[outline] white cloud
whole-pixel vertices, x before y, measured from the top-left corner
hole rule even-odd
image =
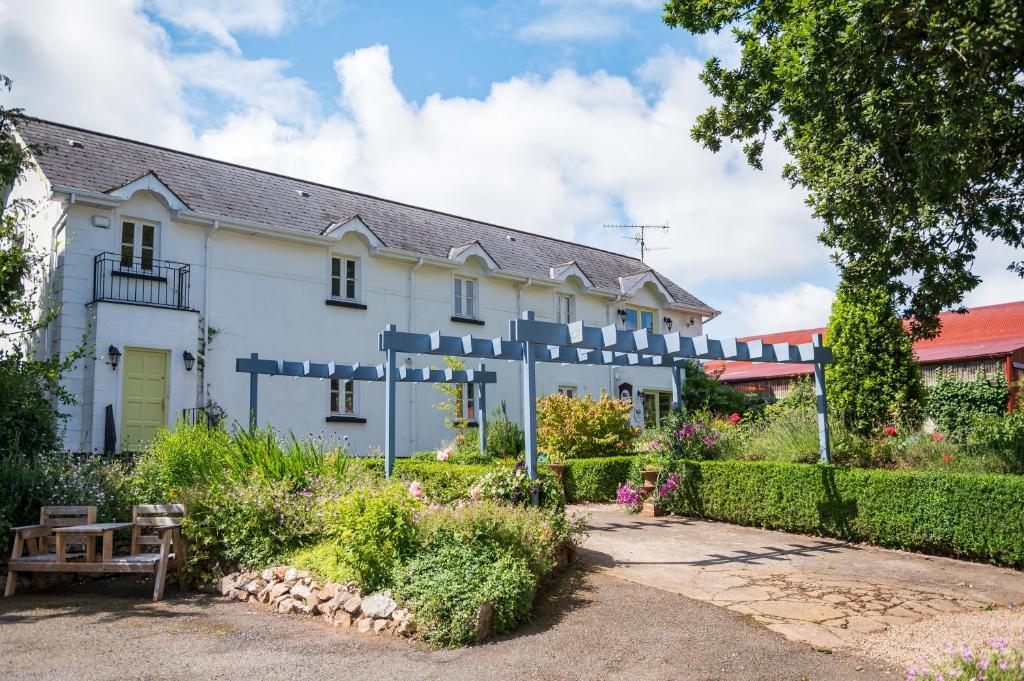
[[[189,145],[192,130],[186,118],[186,107],[180,92],[181,82],[169,63],[170,43],[165,32],[138,11],[138,3],[127,0],[113,1],[100,5],[69,0],[45,2],[0,2],[0,63],[4,72],[14,80],[14,98],[29,114],[52,118],[64,122],[176,146]]]
[[[227,102],[230,107],[264,112],[283,122],[294,123],[308,122],[320,115],[320,106],[316,95],[302,79],[282,75],[289,65],[286,61],[271,59],[260,59],[250,60],[220,52],[205,52],[172,58],[171,65],[181,81],[188,86],[202,89]]]
[[[161,18],[184,29],[208,35],[221,45],[237,54],[241,50],[232,34],[238,32],[274,34],[282,30],[288,19],[287,0],[150,0],[150,5]]]
[[[824,326],[827,322],[835,293],[829,288],[806,282],[802,282],[790,288],[764,293],[741,292],[733,303],[725,306],[721,319],[714,321],[708,332],[717,337],[754,335]]]
[[[517,36],[521,39],[529,41],[582,41],[620,37],[629,30],[628,16],[623,10],[629,9],[645,11],[660,7],[660,0],[551,0],[543,4],[551,6],[551,10],[534,19],[517,31]]]

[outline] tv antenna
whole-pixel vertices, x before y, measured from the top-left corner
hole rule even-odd
[[[634,233],[630,235],[621,237],[635,242],[639,246],[641,262],[645,262],[645,256],[648,251],[659,250],[667,250],[667,247],[652,247],[647,245],[647,238],[646,234],[648,230],[668,231],[670,227],[667,223],[662,225],[652,224],[607,224],[603,227],[611,229],[630,230]]]

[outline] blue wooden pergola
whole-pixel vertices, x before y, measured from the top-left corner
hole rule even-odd
[[[718,340],[705,336],[689,337],[679,333],[655,334],[643,329],[632,331],[618,329],[615,325],[592,327],[579,322],[565,324],[537,321],[532,311],[525,311],[520,319],[509,321],[509,340],[501,338],[486,339],[470,336],[444,336],[438,330],[428,334],[397,331],[391,324],[379,335],[379,349],[385,353],[384,373],[386,384],[385,466],[389,474],[395,458],[395,384],[402,374],[395,370],[397,353],[427,354],[469,358],[488,358],[519,361],[522,365],[523,411],[527,471],[532,479],[537,477],[536,400],[536,362],[606,366],[634,366],[669,369],[672,375],[673,407],[681,409],[685,362],[693,360],[735,360],[778,363],[813,364],[819,432],[819,453],[823,464],[830,461],[824,365],[832,361],[831,349],[822,346],[822,337],[816,334],[809,343],[799,345],[730,339]]]
[[[497,382],[495,372],[486,370],[483,363],[475,370],[462,370],[402,367],[395,367],[394,353],[389,354],[389,363],[366,366],[358,364],[340,364],[333,362],[290,361],[259,358],[258,353],[252,353],[249,358],[236,358],[236,372],[249,374],[249,428],[255,428],[258,423],[258,412],[259,376],[289,376],[297,378],[307,378],[349,380],[364,382],[385,382],[386,420],[385,451],[391,453],[385,457],[385,474],[390,479],[394,464],[395,387],[397,383],[447,383],[470,384],[475,391],[479,415],[479,443],[482,451],[486,446],[486,384]],[[385,332],[394,329],[394,325],[389,325]]]

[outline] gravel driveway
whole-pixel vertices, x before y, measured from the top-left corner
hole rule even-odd
[[[207,595],[192,594],[181,598],[170,588],[167,601],[150,603],[151,582],[122,579],[88,582],[0,599],[0,679],[292,679],[355,678],[364,681],[383,679],[489,679],[659,679],[898,679],[902,673],[848,653],[821,653],[804,644],[793,643],[734,612],[613,577],[577,569],[539,599],[537,618],[514,636],[455,651],[434,651],[405,640],[386,640],[335,633],[320,622],[267,613]]]

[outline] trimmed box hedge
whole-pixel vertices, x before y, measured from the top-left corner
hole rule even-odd
[[[679,462],[685,483],[666,510],[738,524],[860,541],[888,547],[986,561],[1014,567],[1024,567],[1024,476],[897,471],[769,462],[710,461],[706,462]]]
[[[617,490],[628,478],[631,467],[636,458],[635,456],[615,456],[598,458],[571,459],[565,461],[564,488],[567,502],[594,501],[606,501],[615,499]]]
[[[418,481],[422,484],[429,498],[442,503],[467,496],[468,492],[484,474],[492,470],[492,466],[418,461],[408,459],[396,459],[393,474],[393,479],[405,482]],[[384,477],[384,463],[382,458],[361,457],[351,459],[349,464],[372,479],[381,481]]]

